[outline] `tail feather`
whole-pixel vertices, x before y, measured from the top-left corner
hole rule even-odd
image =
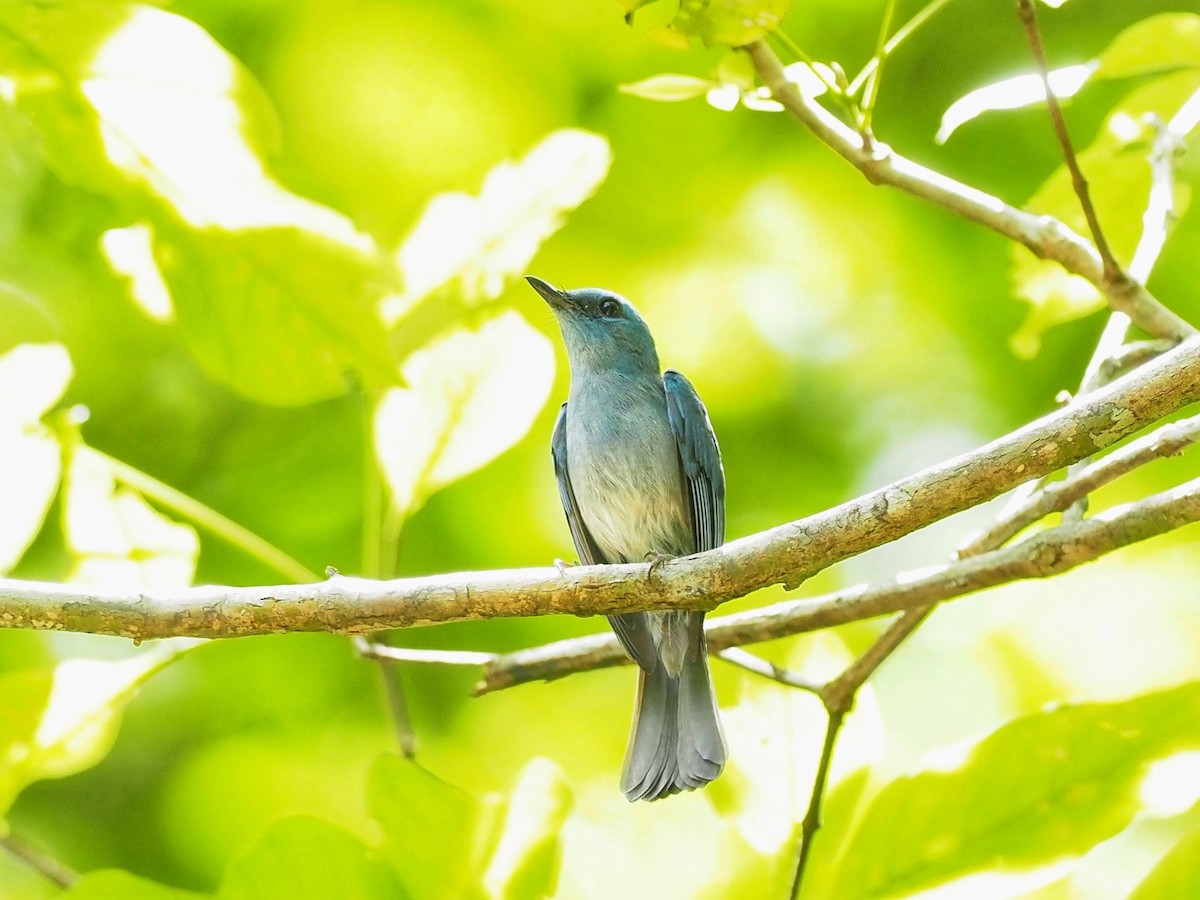
[[[682,791],[701,787],[715,779],[724,767],[726,752],[705,655],[686,660],[678,678],[672,678],[661,664],[649,673],[639,669],[639,685],[631,737],[623,770],[622,787],[629,800],[653,800]]]

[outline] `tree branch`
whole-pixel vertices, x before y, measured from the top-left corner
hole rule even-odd
[[[1158,458],[1176,455],[1200,439],[1200,416],[1195,416],[1165,426],[1084,467],[1067,479],[1046,484],[1021,508],[1005,511],[993,525],[959,549],[958,558],[966,558],[1001,546],[1029,526],[1050,514],[1064,511],[1088,494],[1127,473]]]
[[[787,80],[781,61],[765,42],[759,40],[745,47],[759,75],[772,94],[794,118],[875,184],[888,184],[984,226],[1024,246],[1039,257],[1056,261],[1070,272],[1083,277],[1103,293],[1112,308],[1127,313],[1139,326],[1156,337],[1179,339],[1196,332],[1194,328],[1157,301],[1140,283],[1128,278],[1116,284],[1105,278],[1103,261],[1094,246],[1054,217],[1032,214],[918,164],[875,142],[867,149],[860,135],[813,100],[804,97],[796,85]]]
[[[774,584],[795,585],[831,565],[1009,491],[1017,485],[1085,458],[1200,398],[1200,338],[1190,340],[1117,381],[987,445],[821,513],[737,540],[713,551],[662,564],[650,578],[643,564],[458,573],[385,581],[338,577],[319,584],[257,587],[202,587],[147,593],[0,579],[0,626],[109,634],[141,640],[172,636],[225,637],[292,631],[322,631],[357,633],[474,619],[554,614],[601,615],[644,609],[712,609],[721,603]]]
[[[822,629],[905,610],[918,610],[950,599],[1017,580],[1049,577],[1069,570],[1115,550],[1200,520],[1200,479],[1126,506],[1116,507],[1087,520],[1062,525],[1036,535],[1016,545],[898,577],[886,583],[856,586],[814,598],[786,601],[753,610],[715,618],[706,623],[706,639],[711,652]],[[532,681],[554,679],[577,671],[626,664],[628,660],[614,636],[599,634],[549,644],[504,655],[487,665],[474,693],[482,694]]]
[[[15,858],[39,873],[52,883],[65,890],[70,888],[77,882],[79,877],[77,873],[39,848],[10,832],[0,837],[0,845]]]

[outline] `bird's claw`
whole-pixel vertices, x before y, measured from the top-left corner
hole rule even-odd
[[[651,551],[646,554],[644,558],[649,564],[646,577],[648,582],[652,579],[656,571],[665,563],[675,558],[668,554]]]
[[[576,563],[568,563],[558,557],[554,561],[554,566],[562,577],[566,577],[566,570],[577,565]]]

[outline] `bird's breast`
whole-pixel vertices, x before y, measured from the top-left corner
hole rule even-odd
[[[693,551],[677,448],[667,420],[665,399],[647,391],[648,396],[625,396],[593,404],[573,396],[567,411],[567,451],[569,474],[583,521],[600,551],[609,562],[639,562],[651,555],[682,556]]]

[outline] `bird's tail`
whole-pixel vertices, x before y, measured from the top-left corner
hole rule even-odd
[[[628,800],[654,800],[682,791],[702,787],[716,778],[722,770],[726,759],[726,748],[708,668],[707,654],[700,652],[685,660],[678,677],[670,677],[661,661],[649,674],[639,667],[639,684],[631,737],[623,769],[622,786]]]

